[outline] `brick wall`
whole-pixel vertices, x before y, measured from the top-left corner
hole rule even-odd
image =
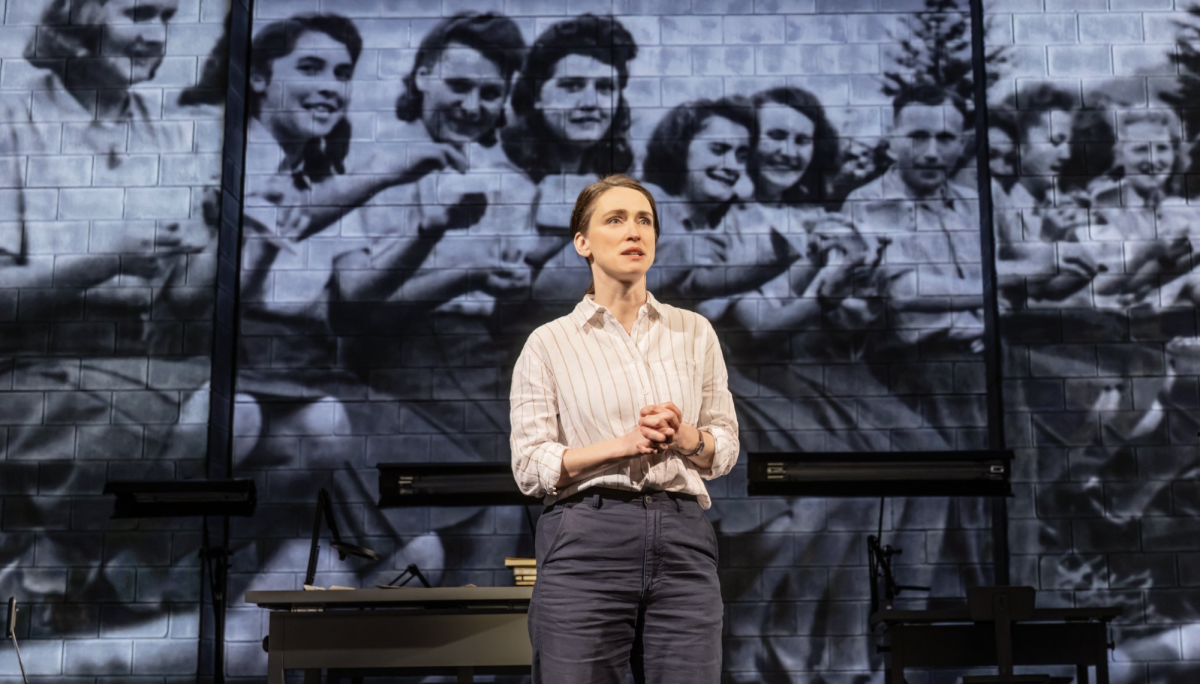
[[[14,0],[0,4],[0,164],[0,377],[0,594],[22,602],[18,632],[31,681],[192,681],[196,672],[199,607],[199,526],[197,520],[111,521],[112,499],[101,495],[105,481],[204,477],[215,260],[213,187],[219,182],[223,84],[202,81],[206,61],[223,31],[228,2],[204,0],[148,2],[73,3],[76,17],[53,12],[72,3]],[[19,681],[17,660],[7,642],[0,652],[0,682]]]
[[[317,487],[333,491],[344,533],[384,553],[379,565],[322,557],[316,583],[364,586],[388,580],[413,561],[440,584],[510,584],[501,557],[533,552],[520,509],[375,509],[375,462],[508,461],[507,392],[512,363],[531,326],[568,312],[587,283],[587,272],[560,236],[578,187],[587,180],[554,171],[536,184],[494,149],[471,143],[469,172],[434,174],[416,187],[392,188],[285,251],[270,246],[285,229],[247,234],[242,281],[255,287],[242,316],[236,470],[257,480],[262,503],[254,522],[240,529],[233,606],[247,587],[299,588]],[[503,12],[517,24],[527,45],[556,23],[588,11],[611,11],[638,46],[624,94],[631,111],[632,174],[640,177],[655,126],[676,107],[691,107],[701,98],[748,97],[771,88],[796,85],[816,94],[846,149],[855,143],[870,151],[891,133],[891,98],[881,91],[881,77],[916,3],[760,3],[746,7],[696,2],[595,4],[477,3],[432,5],[331,3],[304,7],[351,17],[364,40],[345,106],[352,130],[346,174],[325,187],[386,171],[386,160],[417,154],[430,141],[420,122],[397,122],[395,106],[422,40],[437,23],[461,10]],[[749,320],[712,312],[722,297],[677,293],[671,300],[710,315],[727,340],[735,393],[754,410],[742,418],[742,441],[749,450],[943,449],[986,445],[982,355],[925,348],[913,338],[866,363],[847,351],[881,344],[887,336],[808,319],[775,325],[770,306],[806,295],[786,276],[753,292],[721,291],[750,307]],[[746,499],[745,467],[710,485],[722,545],[721,574],[727,607],[725,663],[730,681],[850,680],[879,665],[865,633],[868,596],[865,541],[878,522],[877,500]],[[889,501],[884,523],[891,542],[906,549],[899,561],[903,582],[932,585],[937,596],[956,596],[990,577],[989,519],[980,501]],[[414,270],[426,276],[473,269],[483,278],[504,249],[553,255],[536,267],[530,290],[496,294],[476,286],[425,307],[422,293],[367,285],[391,266],[388,253],[427,239],[417,225],[472,192],[485,196],[484,217],[452,225]],[[748,234],[749,250],[717,264],[728,272],[768,268],[772,228],[804,249],[810,215],[754,215],[770,210],[748,201],[741,216],[732,210],[713,232]],[[248,186],[259,189],[246,214],[266,226],[285,226],[289,207],[319,204],[319,186],[268,199],[281,158],[277,142],[252,136]],[[231,613],[230,672],[253,679],[266,665],[259,644],[266,618],[256,609],[235,608]],[[683,235],[652,271],[651,289],[661,296],[676,273],[702,261],[703,239]],[[913,204],[867,196],[846,204],[845,215],[873,237],[896,231],[871,211],[916,212]],[[980,292],[977,222],[962,225],[967,249],[963,296]],[[257,32],[299,11],[292,3],[257,3]],[[953,248],[933,239],[925,263],[954,263]],[[677,227],[688,212],[686,200],[659,197],[669,214]],[[801,259],[789,271],[800,284],[820,265]],[[965,216],[978,217],[972,190],[958,205]],[[825,160],[814,165],[833,182],[840,168]],[[809,209],[840,208],[830,192]],[[787,378],[782,388],[765,377]],[[509,124],[520,117],[507,107]]]
[[[272,516],[244,534],[249,552],[244,586],[296,587],[303,565],[303,538],[315,487],[331,485],[352,531],[390,556],[384,567],[324,563],[318,582],[367,586],[415,561],[442,583],[510,581],[498,568],[501,555],[529,552],[527,531],[517,510],[373,509],[372,464],[383,461],[507,460],[505,379],[529,324],[565,313],[587,278],[574,254],[560,252],[538,267],[531,292],[492,299],[474,290],[463,298],[495,317],[465,322],[440,309],[422,320],[420,299],[361,286],[387,265],[386,247],[421,241],[419,204],[446,206],[472,190],[486,196],[487,214],[447,232],[417,271],[491,268],[482,244],[533,252],[552,238],[581,180],[553,174],[536,187],[475,145],[466,179],[444,173],[417,191],[389,190],[265,268],[255,248],[244,251],[246,271],[265,270],[261,300],[299,321],[322,321],[348,309],[355,324],[314,331],[311,323],[243,328],[243,377],[310,376],[291,396],[249,391],[241,396],[240,472],[257,477]],[[1002,430],[1019,455],[1018,496],[1010,505],[1014,581],[1039,587],[1042,601],[1058,605],[1122,604],[1129,610],[1120,627],[1114,672],[1120,681],[1165,681],[1184,676],[1191,650],[1189,487],[1194,383],[1164,352],[1169,341],[1192,336],[1190,311],[1159,299],[1136,315],[1073,291],[1067,304],[1004,308],[1006,415]],[[816,95],[840,138],[842,155],[886,143],[900,149],[883,79],[922,2],[713,4],[617,3],[604,7],[551,3],[319,6],[354,18],[367,46],[355,70],[349,113],[353,142],[390,156],[411,154],[421,131],[395,122],[393,105],[423,37],[437,22],[464,9],[506,13],[530,42],[554,24],[584,11],[611,11],[639,48],[624,95],[631,109],[632,174],[640,175],[655,126],[674,108],[703,98],[750,96],[778,86],[801,86]],[[712,317],[724,336],[747,450],[886,450],[965,448],[987,444],[982,405],[987,380],[980,355],[927,346],[919,325],[893,355],[881,351],[873,328],[793,321],[773,328],[771,303],[804,298],[802,275],[749,292],[720,292],[756,306],[750,321],[727,318],[718,297],[680,295],[675,299]],[[854,681],[879,664],[866,635],[865,536],[876,527],[877,501],[747,499],[744,467],[711,488],[722,542],[721,576],[727,604],[725,665],[729,681]],[[988,48],[1005,47],[989,97],[993,111],[1025,106],[1005,99],[1022,85],[1050,80],[1104,117],[1130,107],[1154,108],[1151,94],[1175,87],[1174,23],[1185,7],[1034,2],[993,3]],[[935,499],[888,501],[884,530],[906,553],[898,559],[902,582],[932,585],[935,597],[962,596],[967,586],[991,581],[989,517],[984,501]],[[1081,203],[1064,190],[1036,206],[1000,204],[997,223],[1016,217],[1023,257],[1000,256],[998,272],[1023,276],[1049,249],[1053,274],[1076,247],[1056,245],[1036,230],[1049,206]],[[832,193],[822,199],[860,232],[905,240],[897,226],[923,210],[898,199],[875,206],[867,193],[844,203]],[[768,263],[767,224],[789,237],[813,238],[803,218],[730,214],[714,229],[725,234],[760,232],[748,260],[725,259],[726,275]],[[232,668],[261,672],[261,614],[239,610]],[[1133,449],[1100,438],[1105,421],[1153,422],[1160,413],[1172,429]],[[1087,185],[1108,168],[1085,170],[1112,141],[1077,136],[1068,143],[1081,159],[1050,186]],[[917,294],[967,296],[982,289],[971,257],[934,240],[918,263],[967,265],[960,291]],[[1145,335],[1112,336],[1095,317],[1139,316],[1151,342],[1135,350],[1148,359],[1132,370],[1104,360],[1121,358]],[[661,260],[650,289],[669,291],[672,266],[705,265],[699,241],[685,242],[683,261]],[[1089,232],[1079,239],[1115,274],[1124,270],[1120,235],[1101,242]],[[1054,436],[1055,424],[1092,424],[1097,438],[1078,445]],[[290,15],[293,6],[260,3],[256,27]],[[1141,93],[1141,99],[1099,104],[1093,93]],[[1126,415],[1115,418],[1095,402],[1105,392]],[[969,192],[961,200],[966,217],[978,213]],[[972,188],[970,164],[955,178]],[[798,260],[792,274],[823,264]],[[1139,330],[1132,318],[1117,330]],[[971,328],[960,316],[950,328]]]
[[[1195,334],[1193,301],[1175,294],[1190,266],[1190,230],[1170,228],[1193,220],[1191,185],[1178,175],[1165,182],[1157,207],[1129,190],[1156,171],[1133,160],[1146,141],[1176,139],[1157,148],[1155,160],[1168,168],[1171,155],[1186,161],[1194,131],[1188,104],[1182,105],[1183,130],[1168,104],[1180,85],[1176,38],[1195,22],[1186,2],[1113,2],[994,2],[992,45],[1009,45],[1014,62],[998,70],[999,79],[990,96],[993,115],[1051,110],[1058,141],[1035,130],[1019,152],[1031,160],[1065,142],[1070,154],[1057,178],[1027,159],[1018,173],[1030,187],[1053,185],[1044,199],[998,205],[997,219],[1010,221],[1016,254],[1000,255],[998,272],[1025,281],[1003,322],[1006,434],[1018,457],[1018,496],[1010,508],[1014,581],[1041,588],[1043,600],[1060,605],[1120,604],[1127,611],[1116,627],[1113,670],[1118,681],[1184,682],[1195,669],[1194,625],[1196,610],[1190,569],[1196,552],[1190,479],[1196,456],[1195,368],[1187,353]],[[1114,301],[1109,283],[1128,283],[1147,239],[1180,248],[1181,264],[1156,271],[1154,292]],[[1074,256],[1106,270],[1088,286],[1061,296],[1036,296],[1039,278],[1069,270]],[[1044,83],[1070,100],[1069,106],[1042,107],[1032,95],[1036,83]],[[1046,224],[1062,216],[1065,229],[1056,238]],[[1127,156],[1111,157],[1115,143]]]
[[[1047,81],[1072,102],[1027,141],[1013,140],[1016,182],[1040,195],[1028,200],[1007,188],[997,204],[1000,252],[1005,420],[1001,426],[982,419],[987,378],[979,351],[935,345],[931,330],[972,335],[971,298],[982,291],[972,223],[908,243],[904,220],[925,227],[917,203],[862,194],[840,201],[856,184],[841,165],[822,166],[827,194],[793,212],[750,200],[702,230],[667,236],[650,288],[710,317],[722,334],[748,450],[906,450],[978,447],[999,429],[1018,454],[1017,498],[1010,502],[1013,582],[1039,587],[1041,601],[1056,605],[1121,604],[1113,680],[1127,682],[1183,681],[1194,667],[1197,565],[1195,467],[1196,363],[1188,355],[1195,324],[1187,278],[1190,208],[1185,184],[1142,209],[1121,193],[1142,171],[1113,175],[1113,135],[1133,159],[1146,131],[1121,124],[1132,113],[1166,109],[1159,95],[1177,88],[1176,33],[1188,7],[1167,2],[1015,0],[990,2],[988,48],[1007,47],[988,98],[993,116],[1039,109],[1017,93]],[[301,12],[336,12],[350,19],[364,44],[349,85],[334,83],[350,125],[344,174],[296,179],[270,130],[250,130],[235,449],[235,474],[256,479],[261,502],[255,519],[236,521],[227,671],[245,682],[263,678],[265,615],[241,604],[246,588],[298,588],[304,573],[316,488],[330,488],[343,534],[384,554],[381,564],[321,558],[316,583],[365,586],[388,580],[413,561],[439,584],[508,584],[501,557],[532,553],[524,512],[515,508],[377,510],[375,462],[507,461],[507,384],[513,357],[532,326],[568,311],[588,277],[579,258],[562,248],[564,217],[583,179],[557,169],[536,183],[497,146],[465,145],[471,169],[388,189],[312,232],[291,221],[313,207],[338,206],[356,180],[381,175],[430,149],[421,121],[397,122],[395,106],[422,40],[437,23],[465,9],[510,16],[528,44],[557,23],[585,12],[612,13],[638,46],[625,89],[633,176],[642,176],[654,129],[677,106],[793,85],[815,93],[837,133],[842,155],[857,154],[869,176],[882,142],[901,150],[884,77],[923,2],[462,2],[257,1],[255,32]],[[27,664],[47,681],[91,681],[111,677],[180,682],[196,669],[198,579],[195,523],[109,523],[103,480],[200,474],[203,434],[163,439],[207,418],[181,409],[204,390],[192,366],[206,347],[211,312],[200,305],[166,319],[182,347],[115,353],[133,293],[115,303],[64,277],[81,251],[124,254],[103,239],[164,231],[162,221],[203,216],[200,193],[220,148],[219,111],[169,110],[179,90],[195,84],[224,14],[224,4],[183,0],[167,29],[167,59],[153,79],[138,86],[191,141],[186,150],[129,136],[130,156],[112,170],[85,151],[65,157],[71,124],[44,117],[23,53],[42,12],[10,0],[0,41],[0,93],[60,145],[13,154],[28,207],[65,236],[0,277],[4,338],[22,340],[0,360],[4,458],[0,463],[0,595],[23,594],[32,604],[22,626]],[[726,606],[727,681],[863,681],[880,679],[867,630],[866,538],[878,521],[876,500],[747,499],[745,466],[712,484]],[[894,500],[885,505],[885,535],[906,552],[897,559],[901,582],[931,585],[936,597],[961,597],[968,586],[991,582],[988,506],[972,499]],[[846,321],[846,303],[904,297],[867,278],[833,294],[805,287],[828,266],[806,250],[811,242],[841,237],[845,225],[883,255],[878,273],[961,269],[955,291],[916,289],[917,299],[960,302],[950,322]],[[790,265],[782,278],[716,292],[684,291],[678,273],[714,265],[728,284],[769,271],[782,258]],[[111,395],[109,413],[146,416],[136,436],[53,401],[85,401],[98,392]],[[71,443],[43,436],[37,450],[13,449],[32,424],[55,423],[70,415]],[[388,270],[457,282],[443,290],[379,284]],[[1039,291],[1082,264],[1105,268],[1082,286]],[[827,308],[818,318],[782,319],[777,305],[804,301]],[[1072,158],[1050,171],[1037,171],[1033,159],[1065,143]],[[182,288],[207,284],[203,250],[189,260]],[[21,372],[31,356],[58,364],[37,383]],[[667,221],[694,220],[688,201],[665,201]],[[33,321],[20,307],[47,300],[55,317]],[[395,266],[398,251],[431,250],[406,271]],[[121,287],[159,295],[129,271]],[[288,77],[279,76],[263,94],[286,97]],[[15,675],[15,659],[2,650],[0,679]],[[966,216],[978,214],[972,195],[955,199]],[[817,207],[842,212],[844,224],[821,218]],[[90,384],[132,375],[136,386]],[[969,162],[954,179],[974,188]],[[146,444],[174,446],[155,458]]]

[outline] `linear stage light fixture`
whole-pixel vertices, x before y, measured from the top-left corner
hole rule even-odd
[[[907,496],[970,496],[1003,497],[1012,496],[1011,471],[1012,450],[963,450],[949,451],[865,453],[844,453],[840,452],[748,453],[748,496],[813,496],[828,497]]]
[[[129,481],[107,482],[102,493],[116,495],[113,519],[206,516],[253,516],[257,501],[255,482],[249,479],[230,480]]]
[[[883,543],[884,499],[889,496],[920,497],[952,496],[1009,497],[1013,495],[1011,480],[1013,454],[1012,450],[963,450],[941,452],[831,453],[804,452],[788,453],[748,453],[748,496],[839,497],[880,497],[877,534],[867,536],[870,591],[870,615],[883,608],[892,609],[896,596],[903,591],[930,591],[929,587],[899,584],[893,574],[892,557],[902,554],[902,549]]]
[[[523,495],[515,481],[509,463],[449,463],[427,464],[401,463],[378,463],[378,507],[383,508],[421,506],[541,505],[541,500]]]

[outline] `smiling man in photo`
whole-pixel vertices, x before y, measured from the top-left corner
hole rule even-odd
[[[872,265],[863,267],[863,283],[836,307],[847,315],[836,317],[859,330],[877,330],[865,353],[877,360],[915,353],[923,360],[979,360],[983,347],[982,277],[976,191],[952,181],[965,149],[964,134],[969,124],[966,103],[953,94],[930,85],[910,88],[895,97],[889,143],[893,165],[883,176],[849,194],[843,209],[866,244],[859,257]],[[951,395],[928,398],[924,410],[930,425],[949,428],[983,424],[982,401]],[[951,429],[944,435],[952,441]]]

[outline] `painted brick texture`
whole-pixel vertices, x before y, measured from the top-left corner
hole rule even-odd
[[[999,279],[1007,283],[1001,297],[1006,432],[1021,464],[1012,541],[1015,567],[1028,567],[1025,581],[1046,592],[1059,592],[1063,605],[1120,604],[1125,610],[1113,660],[1127,681],[1183,681],[1195,655],[1180,648],[1196,618],[1196,605],[1180,572],[1195,549],[1187,478],[1197,443],[1194,363],[1189,355],[1195,337],[1193,300],[1174,293],[1188,288],[1192,233],[1181,227],[1194,214],[1190,158],[1195,129],[1186,94],[1177,99],[1189,72],[1176,41],[1196,23],[1189,4],[1116,2],[1074,6],[1050,2],[999,5],[992,16],[994,47],[1009,46],[1015,59],[993,71],[998,80],[989,94],[993,131],[993,170],[1001,172],[996,213]],[[1150,288],[1129,287],[1147,246],[1173,244],[1184,264],[1169,266],[1170,257],[1145,271]],[[1098,272],[1077,282],[1070,274],[1076,264]]]
[[[14,0],[0,4],[0,332],[0,591],[21,601],[21,648],[32,682],[177,681],[196,672],[198,617],[198,521],[110,521],[112,499],[101,495],[106,480],[203,478],[205,466],[215,261],[215,186],[219,183],[223,84],[202,81],[205,64],[223,33],[228,6],[224,0],[77,2]],[[0,682],[18,681],[17,659],[7,644],[0,652]]]
[[[980,311],[982,270],[970,131],[952,105],[935,108],[931,135],[962,149],[935,201],[912,197],[921,136],[883,88],[924,2],[764,2],[690,3],[456,2],[416,9],[405,3],[312,4],[304,9],[341,13],[352,20],[365,45],[348,85],[335,89],[349,125],[345,172],[318,179],[281,156],[278,136],[251,137],[253,216],[265,229],[246,237],[238,431],[238,472],[256,478],[265,497],[263,518],[241,533],[255,561],[238,586],[296,587],[304,566],[303,538],[316,487],[331,487],[350,530],[389,556],[383,568],[322,562],[319,582],[368,586],[414,561],[441,582],[508,582],[499,557],[531,551],[521,513],[496,510],[378,510],[372,505],[375,462],[507,461],[506,391],[513,355],[532,326],[566,312],[586,284],[587,270],[565,244],[566,214],[589,172],[624,171],[656,183],[666,229],[684,227],[658,254],[650,290],[709,316],[723,336],[746,451],[875,451],[985,447],[990,429],[1018,451],[1018,497],[1010,504],[1014,581],[1037,586],[1053,604],[1127,604],[1114,671],[1128,681],[1174,676],[1191,652],[1178,647],[1193,616],[1182,563],[1193,551],[1186,477],[1194,444],[1195,377],[1179,361],[1194,333],[1190,302],[1162,294],[1188,281],[1148,270],[1134,302],[1128,277],[1168,244],[1181,251],[1188,234],[1159,227],[1190,215],[1185,195],[1143,211],[1100,185],[1116,176],[1113,129],[1132,109],[1166,109],[1156,97],[1177,86],[1174,35],[1186,8],[1150,3],[995,2],[989,6],[987,45],[1004,50],[988,95],[991,113],[1021,123],[1007,142],[993,125],[992,146],[1013,168],[997,166],[996,217],[1002,313],[1005,420],[988,425]],[[726,676],[729,681],[850,681],[880,665],[866,637],[865,536],[875,529],[877,502],[748,499],[744,468],[712,486],[726,602]],[[598,101],[614,122],[605,164],[574,167],[530,144],[529,103],[513,95],[492,111],[508,120],[496,147],[478,130],[465,136],[468,171],[431,173],[418,182],[390,186],[308,232],[288,223],[317,203],[338,204],[364,176],[395,176],[398,162],[428,157],[455,122],[395,118],[422,41],[458,11],[502,12],[528,45],[582,12],[612,13],[624,33],[605,34],[608,45],[637,45],[628,67],[615,56]],[[704,167],[692,144],[672,148],[666,121],[688,109],[704,117],[704,100],[753,96],[783,86],[812,93],[831,128],[808,135],[836,143],[805,162],[820,180],[775,205],[763,167],[770,145],[749,145],[743,157]],[[945,598],[991,580],[987,504],[965,500],[888,501],[884,529],[904,549],[898,572]],[[1064,91],[1069,102],[1040,129],[1020,93],[1045,82]],[[705,170],[729,179],[723,214],[696,212]],[[249,677],[264,657],[252,647],[262,620],[246,612],[239,659]],[[740,132],[729,112],[724,142],[770,134],[760,106]],[[292,3],[258,3],[257,32],[299,10]],[[704,291],[683,275],[715,266],[721,286]],[[1076,204],[1089,216],[1086,229],[1052,230]],[[1037,163],[1065,143],[1072,159],[1039,171]],[[841,281],[832,254],[868,267]],[[1149,133],[1142,127],[1117,141],[1130,156]],[[895,305],[906,297],[932,308],[918,315]],[[1080,287],[1064,275],[1080,264],[1089,265]],[[544,120],[570,116],[542,103]],[[290,182],[279,170],[299,171],[302,183]],[[763,277],[784,262],[786,275]]]
[[[388,581],[413,561],[437,583],[510,584],[502,557],[532,554],[528,526],[520,509],[377,509],[376,462],[508,462],[508,387],[513,360],[532,327],[569,311],[587,285],[586,266],[567,245],[566,223],[575,195],[600,171],[623,171],[656,184],[665,235],[649,285],[656,295],[709,316],[723,338],[747,451],[975,449],[988,443],[979,310],[982,285],[976,193],[970,173],[957,174],[949,196],[930,204],[906,197],[902,179],[878,180],[888,162],[883,146],[910,147],[880,82],[913,15],[914,3],[746,3],[443,3],[439,11],[386,2],[355,4],[258,2],[256,41],[301,10],[337,13],[352,21],[363,52],[325,41],[324,95],[277,60],[249,138],[246,218],[255,228],[245,233],[235,470],[259,484],[260,514],[240,530],[233,603],[249,588],[297,588],[303,575],[316,488],[333,491],[341,529],[384,554],[383,564],[320,558],[316,583],[365,586]],[[866,536],[877,527],[878,501],[747,499],[745,467],[709,485],[721,541],[721,574],[726,603],[725,667],[729,681],[855,678],[880,665],[867,638]],[[584,12],[608,13],[603,44],[636,45],[637,57],[608,70],[594,90],[616,128],[606,162],[573,167],[548,151],[515,90],[485,113],[480,128],[431,116],[396,117],[423,40],[462,10],[502,12],[527,46]],[[884,529],[905,552],[898,565],[906,582],[932,585],[937,596],[958,596],[990,577],[987,517],[979,501],[888,501]],[[812,170],[800,204],[756,196],[749,128],[759,128],[751,96],[787,86],[810,91],[829,122],[801,165]],[[344,171],[325,173],[280,145],[288,96],[326,102],[349,126],[320,115],[325,150],[345,144]],[[689,115],[722,98],[733,132],[702,134],[733,141],[725,161],[688,161],[689,152],[719,155],[662,128],[664,119]],[[262,616],[243,608],[233,618],[230,672],[251,681],[263,672]],[[443,140],[458,140],[469,169],[437,171],[411,183],[386,182],[404,163],[429,157]],[[932,106],[939,131],[948,130],[955,156],[970,154],[962,116],[951,106]],[[936,299],[932,315],[876,306],[880,299]],[[452,67],[436,61],[424,97],[443,97]],[[373,178],[389,185],[358,205],[348,200]],[[829,251],[871,267],[837,275]],[[699,266],[719,284],[692,286],[685,276]],[[485,144],[501,110],[508,125],[495,146]],[[339,81],[332,64],[353,66],[353,78]],[[543,120],[568,119],[571,113],[548,106]],[[700,207],[705,192],[719,208],[711,217]],[[503,57],[485,72],[503,82]],[[726,180],[705,189],[705,169]]]
[[[241,602],[247,588],[298,588],[304,571],[316,488],[331,489],[344,534],[384,554],[379,565],[320,558],[318,585],[373,586],[415,562],[440,585],[511,583],[501,557],[533,552],[524,512],[514,508],[375,508],[376,462],[508,461],[507,391],[513,361],[531,327],[567,312],[587,284],[587,267],[567,246],[566,219],[577,191],[599,172],[624,171],[655,184],[665,233],[649,286],[656,295],[707,315],[722,336],[746,451],[891,451],[980,448],[1000,433],[1017,453],[1017,497],[1009,503],[1013,583],[1036,585],[1047,605],[1124,605],[1112,670],[1118,682],[1186,682],[1195,668],[1200,494],[1192,482],[1200,404],[1190,230],[1196,184],[1188,177],[1196,116],[1171,98],[1187,69],[1171,59],[1192,20],[1185,2],[997,0],[988,4],[988,49],[1005,48],[989,90],[997,262],[982,264],[971,131],[952,103],[896,114],[886,86],[902,38],[911,37],[925,2],[721,1],[259,0],[254,35],[303,12],[339,13],[362,41],[357,55],[345,24],[314,33],[258,73],[257,115],[248,135],[235,475],[255,478],[262,502],[255,518],[236,525],[227,671],[242,682],[262,680],[264,615]],[[154,76],[132,89],[152,126],[114,125],[83,64],[49,88],[25,48],[57,49],[39,35],[43,7],[9,0],[0,29],[0,109],[9,146],[0,153],[0,339],[0,593],[27,596],[24,653],[40,681],[181,681],[197,668],[197,526],[106,521],[110,503],[97,493],[105,479],[202,475],[214,258],[201,236],[220,149],[220,107],[178,103],[197,82],[226,12],[223,2],[181,0],[163,29],[165,55]],[[744,466],[711,484],[725,600],[725,681],[878,681],[880,661],[867,634],[866,536],[876,529],[877,500],[748,499]],[[519,56],[434,62],[424,89],[450,101],[467,76],[502,84],[478,122],[396,113],[423,40],[462,10],[504,14],[526,46],[585,12],[610,14],[604,48],[636,46],[636,57],[580,82],[610,143],[580,160],[544,144],[596,126],[569,120],[578,103],[535,87],[544,127],[503,83]],[[899,578],[950,598],[991,580],[988,504],[967,498],[887,501],[884,534],[899,547]],[[741,101],[786,86],[811,92],[830,129],[809,131],[808,160],[794,163],[796,139],[772,157],[770,116],[797,110]],[[1000,288],[1003,386],[990,388],[982,354],[982,273],[993,268]],[[923,197],[918,163],[933,140],[954,163]],[[662,122],[705,115],[695,140]],[[1004,421],[987,421],[985,395],[1003,390]],[[147,266],[144,252],[172,254],[169,278]],[[0,682],[15,681],[15,659],[0,649]],[[464,172],[445,167],[447,140],[465,157]],[[771,160],[803,165],[800,182]],[[724,99],[712,115],[701,101]]]

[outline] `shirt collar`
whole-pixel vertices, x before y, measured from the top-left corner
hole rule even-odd
[[[900,176],[898,169],[894,165],[882,176],[882,191],[883,199],[896,200],[904,200],[935,203],[940,201],[948,207],[954,208],[956,200],[967,199],[966,193],[962,191],[960,187],[952,181],[948,180],[932,195],[924,196],[917,196]]]
[[[586,294],[577,305],[571,315],[579,327],[586,327],[592,320],[605,314],[612,315],[607,308],[596,303],[593,294]],[[661,304],[648,290],[646,302],[641,309],[645,310],[647,316],[656,317],[661,315]]]

